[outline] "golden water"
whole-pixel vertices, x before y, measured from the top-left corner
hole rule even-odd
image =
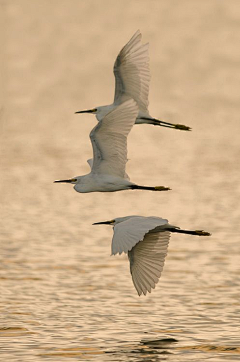
[[[153,1],[92,1],[50,1],[2,1],[3,67],[3,105],[1,109],[1,198],[2,212],[0,282],[1,288],[0,359],[7,361],[75,360],[118,361],[196,361],[207,359],[214,361],[239,360],[240,350],[239,320],[240,316],[239,240],[240,152],[240,74],[239,69],[240,47],[240,1]],[[134,182],[147,185],[164,185],[172,188],[172,192],[158,193],[131,191],[108,194],[77,194],[70,185],[53,184],[53,179],[68,178],[88,172],[87,159],[92,157],[89,133],[97,121],[90,115],[74,115],[75,111],[112,103],[114,83],[112,68],[117,53],[138,28],[142,31],[144,43],[150,41],[150,64],[151,68],[150,111],[153,116],[193,127],[193,132],[183,132],[148,126],[135,126],[129,135],[128,172]],[[185,229],[205,229],[213,234],[210,238],[176,235],[172,236],[162,277],[156,289],[148,296],[139,298],[132,284],[127,257],[110,257],[111,228],[106,226],[92,226],[92,223],[132,214],[160,216]]]

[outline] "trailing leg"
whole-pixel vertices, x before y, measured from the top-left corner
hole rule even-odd
[[[193,230],[195,231],[187,230],[183,230],[179,228],[170,227],[165,229],[171,232],[181,233],[186,234],[202,236],[209,236],[212,235],[208,232],[206,232],[202,230]]]
[[[160,186],[158,186],[153,187],[147,186],[132,185],[131,184],[130,189],[148,190],[155,191],[165,191],[172,190],[168,187]]]
[[[178,124],[174,124],[163,121],[153,118],[142,117],[139,119],[144,121],[140,123],[145,123],[160,126],[170,128],[181,130],[189,131],[192,129],[189,127],[184,125]],[[145,121],[147,122],[144,122]]]

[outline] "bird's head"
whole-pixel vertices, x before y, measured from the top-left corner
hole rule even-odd
[[[54,183],[66,183],[77,184],[79,181],[81,177],[82,176],[78,177],[80,176],[72,178],[71,179],[59,180],[55,180]]]
[[[96,107],[92,109],[88,110],[86,110],[75,112],[77,114],[86,113],[90,113],[96,115],[97,120],[100,121],[111,111],[116,107],[113,103],[112,105],[102,106]]]

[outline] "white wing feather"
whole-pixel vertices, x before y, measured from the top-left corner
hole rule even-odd
[[[158,282],[162,272],[167,251],[170,237],[170,231],[164,231],[162,232],[150,232],[145,235],[144,239],[137,244],[132,250],[128,252],[128,256],[130,263],[130,271],[132,275],[133,283],[137,291],[139,296],[143,293],[145,295],[153,289]]]
[[[137,103],[140,111],[148,113],[148,99],[150,78],[149,59],[149,44],[142,44],[141,41],[142,36],[139,30],[138,30],[120,52],[115,62],[113,71],[115,76],[115,91],[114,104],[120,104],[129,98],[133,98]]]
[[[112,255],[124,253],[126,253],[132,249],[136,244],[143,240],[145,235],[151,230],[155,229],[156,227],[166,225],[168,222],[168,220],[155,217],[145,217],[137,216],[129,219],[114,226],[114,233],[112,243]]]
[[[107,114],[93,129],[90,134],[93,150],[93,157],[92,173],[103,174],[110,174],[110,175],[124,178],[126,174],[125,170],[127,159],[127,137],[135,122],[136,117],[138,113],[138,108],[135,101],[133,99],[129,99]]]
[[[89,165],[92,170],[93,163],[93,159],[88,159],[87,162]],[[130,180],[130,179],[127,173],[125,171],[124,179]]]

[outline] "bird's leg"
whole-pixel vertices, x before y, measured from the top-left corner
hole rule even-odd
[[[165,191],[172,190],[169,187],[159,186],[152,187],[148,186],[144,186],[134,185],[134,184],[130,186],[130,189],[137,189],[144,190],[159,191]]]
[[[212,235],[208,232],[203,231],[205,230],[193,230],[195,231],[189,230],[183,230],[179,228],[172,228],[170,227],[165,229],[171,232],[181,233],[194,235],[203,236],[209,236]]]
[[[184,125],[178,124],[174,124],[170,123],[160,120],[153,118],[141,117],[141,119],[149,121],[150,124],[156,125],[164,127],[177,129],[180,130],[190,131],[192,129],[189,127]]]

